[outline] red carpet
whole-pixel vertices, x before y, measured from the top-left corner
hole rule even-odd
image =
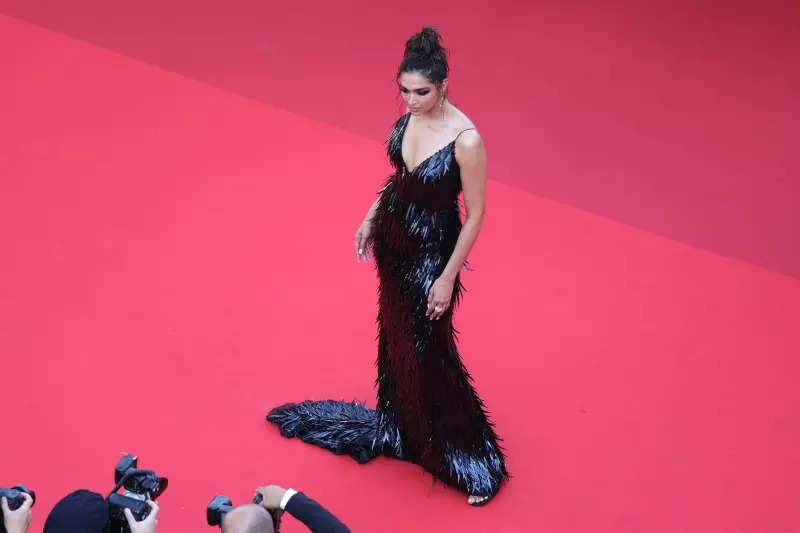
[[[719,246],[695,247],[680,211],[661,205],[662,230],[630,215],[658,196],[638,196],[611,214],[559,195],[535,195],[535,152],[547,152],[546,133],[510,115],[494,117],[494,130],[486,134],[491,166],[503,178],[490,181],[487,221],[463,279],[468,291],[457,319],[463,356],[504,440],[513,479],[487,508],[468,509],[462,495],[437,483],[415,465],[383,459],[364,465],[279,436],[262,418],[274,404],[307,398],[364,399],[374,406],[375,273],[352,257],[352,235],[388,170],[380,139],[396,117],[390,82],[380,94],[373,84],[395,66],[376,63],[376,51],[360,70],[336,81],[332,99],[320,77],[303,91],[315,101],[307,114],[291,89],[304,84],[273,69],[248,70],[255,84],[274,88],[261,98],[225,86],[225,71],[209,80],[168,60],[139,56],[115,43],[110,28],[103,39],[54,30],[55,23],[1,8],[0,43],[0,229],[0,344],[3,416],[0,486],[23,482],[39,492],[32,531],[39,531],[52,504],[75,487],[110,490],[118,451],[130,451],[171,480],[163,498],[159,532],[204,531],[204,505],[218,492],[244,502],[257,484],[276,483],[303,489],[338,515],[353,531],[784,532],[800,528],[796,497],[800,472],[798,401],[800,281],[791,274],[797,247],[787,239],[797,224],[773,233],[764,209],[709,208],[709,228],[696,230],[709,243],[726,215],[737,212]],[[783,221],[800,203],[781,173],[742,168],[742,176],[728,175],[736,201],[779,197],[775,217]],[[297,31],[303,61],[332,70],[343,47]],[[590,141],[575,136],[572,172],[550,164],[553,176],[597,186],[585,164]],[[125,25],[128,42],[148,43],[154,53],[168,40],[145,32],[151,19],[111,17],[108,26]],[[385,128],[373,133],[313,111],[323,106],[367,116]],[[490,112],[467,96],[470,87],[492,88],[498,79],[459,76],[462,107],[471,115]],[[677,177],[695,224],[710,198],[687,189],[700,175]],[[528,134],[530,150],[516,167],[491,151]],[[751,221],[754,234],[773,239],[767,248],[727,246]],[[395,53],[416,24],[394,29],[388,44],[374,28],[369,38]],[[768,165],[796,178],[796,160],[776,152]],[[230,54],[217,46],[196,51],[196,64]],[[231,18],[209,12],[229,36],[236,32]],[[757,142],[786,142],[779,124]],[[287,518],[287,533],[305,530]],[[495,100],[510,82],[501,76]],[[453,31],[453,47],[468,38]],[[714,188],[727,186],[721,171]]]

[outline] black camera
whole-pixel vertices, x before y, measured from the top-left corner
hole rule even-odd
[[[10,510],[15,511],[24,503],[25,499],[23,493],[28,494],[32,499],[32,505],[34,504],[36,499],[35,492],[29,489],[23,485],[19,484],[9,489],[9,488],[0,487],[0,498],[6,498]],[[4,518],[2,513],[2,509],[0,509],[0,533],[6,533],[4,522]]]
[[[208,525],[213,526],[221,526],[223,520],[226,514],[234,508],[232,501],[227,497],[223,495],[217,495],[212,500],[207,507],[206,516]],[[278,510],[268,511],[272,518],[275,533],[279,533],[282,511]],[[256,494],[252,503],[259,504],[263,501],[261,494]]]
[[[116,465],[114,474],[115,486],[109,494],[107,498],[109,510],[109,533],[131,533],[123,510],[129,509],[137,522],[145,519],[151,511],[151,506],[147,503],[147,499],[154,500],[160,496],[167,487],[168,482],[167,478],[160,477],[152,470],[138,470],[138,458],[131,454],[126,454]],[[125,491],[121,494],[117,492],[123,487]]]

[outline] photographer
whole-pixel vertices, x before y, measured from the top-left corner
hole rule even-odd
[[[9,506],[8,501],[4,496],[0,501],[0,506],[2,509],[3,523],[7,533],[27,533],[32,517],[32,510],[33,500],[30,495],[23,493],[24,502],[16,510],[12,511]]]
[[[258,488],[255,494],[261,496],[261,504],[251,504],[239,506],[228,512],[222,523],[222,533],[271,533],[277,528],[273,516],[280,522],[280,516],[284,510],[305,524],[312,532],[321,533],[350,533],[349,529],[333,515],[316,502],[302,493],[291,489],[287,489],[274,485]]]
[[[44,528],[44,533],[72,533],[78,531],[86,533],[103,533],[108,530],[109,522],[109,506],[106,500],[100,494],[83,489],[69,494],[59,501],[48,515]],[[157,519],[160,507],[153,501],[148,501],[151,511],[145,519],[137,522],[127,508],[124,513],[131,533],[156,533]]]

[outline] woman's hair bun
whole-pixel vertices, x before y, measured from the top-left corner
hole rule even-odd
[[[406,43],[405,55],[433,56],[443,52],[443,48],[440,41],[440,36],[434,27],[430,26],[424,26],[421,31],[413,35]]]

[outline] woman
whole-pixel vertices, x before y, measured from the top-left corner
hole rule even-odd
[[[470,505],[484,505],[495,495],[508,475],[498,440],[457,352],[452,310],[461,297],[460,269],[479,232],[485,205],[486,159],[481,138],[465,114],[447,100],[447,58],[436,31],[427,26],[408,40],[396,81],[409,109],[396,123],[386,145],[394,170],[355,235],[356,259],[368,260],[371,247],[379,274],[378,355],[378,402],[375,411],[357,403],[326,401],[289,404],[273,409],[266,419],[279,425],[283,436],[295,436],[339,453],[348,453],[362,463],[381,453],[417,463],[445,482],[467,492]],[[466,218],[461,223],[458,196],[463,189]]]

